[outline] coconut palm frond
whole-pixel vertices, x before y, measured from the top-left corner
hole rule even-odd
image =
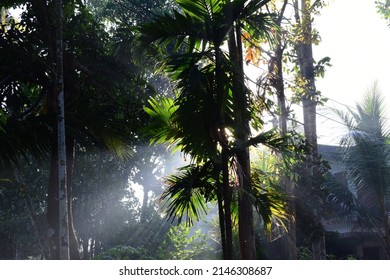
[[[347,177],[351,183],[350,187],[354,197],[348,201],[355,209],[353,212],[355,224],[362,229],[379,233],[384,231],[386,242],[385,248],[389,253],[390,243],[388,221],[390,201],[390,167],[389,163],[390,155],[390,148],[387,140],[388,136],[385,127],[384,117],[383,97],[375,84],[371,90],[366,93],[362,103],[356,105],[356,110],[349,109],[347,113],[340,111],[337,113],[345,123],[349,129],[349,133],[344,136],[341,143],[343,147],[342,159],[347,171]],[[349,189],[345,187],[345,193]]]
[[[343,184],[337,177],[328,173],[328,177],[326,181],[326,187],[328,194],[327,199],[332,207],[339,216],[345,216],[350,215],[354,211],[356,211],[357,203],[358,202],[355,195],[350,191],[347,184]]]

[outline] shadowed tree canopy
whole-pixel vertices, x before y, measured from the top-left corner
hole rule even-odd
[[[129,151],[128,146],[136,141],[139,129],[146,119],[141,106],[154,91],[144,80],[142,71],[132,63],[132,57],[122,58],[117,51],[121,38],[115,34],[109,34],[104,30],[104,26],[95,21],[91,14],[81,1],[65,1],[63,13],[64,78],[67,156],[68,160],[68,182],[72,181],[75,142],[82,146],[93,146],[111,150],[120,156],[126,156]],[[56,176],[55,168],[57,160],[56,131],[56,90],[56,61],[54,1],[30,1],[8,2],[4,4],[25,4],[20,19],[8,22],[1,34],[1,59],[4,63],[0,68],[0,93],[1,103],[0,114],[1,118],[0,129],[0,165],[19,166],[31,155],[41,161],[49,159],[52,163],[48,192],[48,225],[56,235],[58,224],[56,201]],[[78,246],[71,225],[72,258],[78,258]],[[72,197],[71,185],[68,189],[69,224],[72,225],[71,207]],[[50,253],[51,258],[58,258],[56,250]],[[55,244],[50,248],[59,248]]]

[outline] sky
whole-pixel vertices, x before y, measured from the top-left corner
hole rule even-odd
[[[325,78],[318,79],[316,85],[323,95],[329,99],[324,108],[319,108],[318,113],[326,117],[318,116],[317,128],[320,144],[338,144],[340,137],[346,131],[340,128],[343,126],[335,121],[340,121],[326,108],[335,107],[343,109],[348,108],[340,103],[353,107],[361,100],[365,92],[377,81],[378,85],[387,101],[386,104],[390,104],[390,29],[384,19],[377,13],[374,0],[329,0],[329,5],[322,10],[321,15],[315,18],[313,26],[318,30],[322,40],[319,46],[314,47],[314,57],[317,61],[326,56],[330,56],[332,67],[328,68]]]

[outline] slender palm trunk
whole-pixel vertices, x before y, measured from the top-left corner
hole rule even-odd
[[[239,187],[238,199],[239,219],[239,232],[240,254],[240,258],[248,260],[252,259],[256,259],[255,240],[253,220],[253,206],[248,195],[252,193],[250,167],[249,148],[245,147],[236,151],[237,168],[236,172],[238,177]],[[228,43],[230,58],[232,60],[234,72],[233,75],[233,96],[235,124],[234,125],[234,134],[238,143],[243,143],[247,142],[250,134],[249,125],[249,118],[247,110],[248,106],[247,92],[246,92],[243,67],[242,42],[241,40],[242,36],[240,27],[238,24],[230,31]]]
[[[231,209],[230,211],[232,196],[232,190],[230,189],[229,178],[229,160],[227,143],[228,143],[225,130],[225,113],[227,102],[227,97],[224,91],[224,86],[222,82],[224,79],[221,52],[217,43],[214,43],[215,47],[214,48],[216,65],[215,69],[216,81],[217,105],[218,113],[216,121],[213,128],[215,130],[213,133],[218,136],[218,141],[221,147],[221,167],[219,171],[222,173],[222,183],[220,184],[220,199],[221,199],[219,207],[220,215],[221,237],[224,255],[224,259],[233,259],[233,234],[231,214]],[[219,174],[217,179],[219,182]]]
[[[232,227],[233,229],[232,222],[231,213],[232,191],[229,182],[229,174],[228,157],[227,152],[223,147],[222,156],[222,179],[223,191],[224,213],[224,219],[226,239],[226,252],[225,259],[233,259],[233,238]]]
[[[223,203],[223,188],[222,184],[218,179],[217,184],[217,200],[218,206],[219,224],[221,239],[221,243],[223,255],[223,259],[228,259],[227,245],[226,236],[225,217]]]

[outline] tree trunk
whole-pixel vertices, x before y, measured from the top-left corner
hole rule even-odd
[[[56,3],[56,82],[57,104],[57,136],[58,160],[57,164],[58,168],[58,189],[59,221],[59,259],[66,260],[70,258],[69,245],[68,210],[67,187],[66,162],[65,122],[64,90],[63,56],[62,25],[62,0],[57,0]]]
[[[77,237],[74,227],[73,216],[73,195],[72,180],[74,167],[75,149],[75,140],[67,136],[66,143],[66,154],[67,154],[66,158],[67,162],[66,166],[67,182],[67,190],[68,212],[68,216],[69,238],[69,251],[71,260],[79,260],[81,259],[79,247],[79,243]]]
[[[307,177],[312,189],[319,190],[321,186],[319,180],[315,176],[319,174],[318,157],[318,151],[316,127],[316,109],[317,103],[316,96],[315,77],[314,64],[311,37],[312,36],[311,19],[311,14],[308,5],[310,5],[310,1],[306,0],[301,0],[301,5],[300,14],[299,11],[298,2],[295,0],[295,14],[297,22],[301,24],[303,39],[297,43],[296,48],[301,77],[306,81],[304,92],[302,96],[302,101],[304,120],[304,134],[306,139],[307,153],[307,157],[305,169]],[[312,239],[312,251],[314,259],[326,259],[325,237],[322,233]],[[314,223],[320,226],[321,222],[319,214],[319,207],[316,206],[312,211],[315,220]]]
[[[57,154],[57,147],[55,139],[53,135],[53,140],[51,156],[50,170],[48,190],[47,203],[47,216],[48,230],[49,256],[50,259],[59,260],[59,216],[58,193],[58,181]]]
[[[141,223],[146,223],[147,219],[148,203],[148,196],[149,190],[144,184],[143,189],[143,200],[141,209],[140,222]]]
[[[50,174],[49,178],[48,197],[47,217],[48,225],[49,253],[50,259],[54,259],[56,260],[60,259],[59,245],[59,228],[60,224],[59,213],[59,193],[58,170],[57,165],[58,161],[57,142],[53,134],[53,144],[51,158]],[[72,180],[74,156],[74,148],[75,144],[73,139],[66,139],[66,146],[67,155],[66,159],[67,163],[66,165],[67,187],[67,219],[69,235],[69,255],[70,259],[80,259],[79,247],[74,228],[73,218],[72,197]]]
[[[217,182],[217,198],[218,206],[219,224],[221,239],[221,243],[223,255],[223,259],[228,259],[227,247],[226,236],[225,217],[223,205],[223,188],[222,184],[219,179]]]
[[[284,80],[282,68],[283,51],[280,35],[277,39],[278,42],[275,47],[274,54],[269,65],[269,72],[271,76],[270,79],[271,85],[274,89],[277,97],[279,110],[280,110],[279,124],[279,128],[281,132],[281,136],[284,137],[287,135],[287,125],[289,110],[286,105],[286,100],[284,84]],[[285,257],[292,260],[297,259],[296,236],[295,215],[295,211],[293,189],[293,184],[288,176],[284,175],[281,179],[283,190],[289,198],[288,203],[289,214],[291,218],[286,222],[287,234],[283,237],[282,242],[284,243]]]
[[[224,218],[226,241],[226,252],[225,259],[229,260],[233,259],[233,238],[232,227],[233,229],[232,223],[231,212],[232,192],[229,181],[229,165],[228,156],[227,152],[225,148],[223,148],[222,153],[222,183],[223,191],[224,213]]]
[[[245,147],[236,151],[238,186],[239,191],[238,196],[239,224],[239,232],[240,258],[247,260],[256,259],[255,240],[253,220],[253,206],[249,197],[252,191],[250,168],[249,148]],[[228,43],[230,59],[232,60],[234,72],[233,73],[233,96],[234,116],[235,120],[234,127],[234,133],[237,143],[243,143],[247,142],[250,134],[249,125],[249,118],[247,110],[248,106],[248,102],[243,69],[243,63],[241,33],[240,27],[238,25],[231,30]]]
[[[89,244],[89,239],[86,237],[82,239],[82,246],[83,252],[82,259],[84,260],[88,260],[90,259]]]
[[[284,48],[281,34],[278,32],[276,36],[276,44],[271,46],[271,50],[273,50],[273,56],[271,56],[268,68],[268,72],[270,73],[270,84],[274,89],[277,97],[279,110],[280,110],[279,123],[279,128],[281,132],[281,136],[284,137],[287,135],[288,127],[287,125],[289,112],[286,102],[283,71],[283,58]],[[284,248],[284,252],[285,258],[293,260],[297,259],[296,236],[295,213],[295,202],[293,192],[293,184],[288,176],[284,175],[281,179],[284,192],[289,196],[288,205],[288,211],[291,218],[286,223],[287,233],[282,240]],[[288,0],[284,0],[283,4],[278,14],[276,21],[277,26],[281,28],[281,25],[288,2]]]
[[[215,48],[216,72],[215,74],[217,83],[216,87],[217,99],[217,108],[218,112],[216,117],[216,121],[211,129],[214,135],[218,135],[216,140],[217,140],[222,148],[221,155],[221,165],[216,179],[219,181],[220,172],[222,175],[222,183],[219,183],[219,203],[221,235],[224,257],[224,259],[233,259],[233,239],[231,213],[231,209],[232,191],[229,182],[229,158],[227,145],[228,141],[226,134],[225,112],[227,103],[227,95],[225,94],[223,80],[224,82],[224,75],[220,50],[216,44]]]

